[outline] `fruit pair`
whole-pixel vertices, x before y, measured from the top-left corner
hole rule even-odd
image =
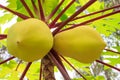
[[[59,33],[54,36],[54,39],[50,30],[46,24],[40,20],[31,18],[32,19],[23,20],[25,21],[18,22],[11,27],[8,32],[7,41],[7,45],[9,53],[25,61],[31,62],[42,58],[49,52],[52,47],[58,54],[76,59],[77,60],[84,63],[88,63],[92,62],[96,59],[99,58],[100,55],[105,46],[105,44],[98,32],[93,29],[93,28],[86,26],[82,26],[75,28],[62,32]]]

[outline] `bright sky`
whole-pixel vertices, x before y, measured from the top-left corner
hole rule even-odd
[[[8,5],[7,0],[0,0],[0,4],[4,5],[4,6]],[[0,11],[0,16],[3,16],[3,12],[5,11],[1,10]]]
[[[4,5],[4,6],[8,5],[7,0],[0,0],[0,4]]]
[[[0,24],[1,29],[2,29],[1,33],[3,33],[5,29],[9,27],[15,23],[17,18],[18,17],[14,17],[10,22],[6,22],[5,24]],[[10,3],[7,3],[7,0],[0,0],[0,4],[6,6]],[[4,10],[0,10],[0,17],[4,15]]]

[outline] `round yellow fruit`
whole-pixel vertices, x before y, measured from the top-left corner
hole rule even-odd
[[[22,60],[29,62],[30,62],[43,58],[49,51],[52,48],[53,44],[53,38],[52,34],[50,30],[46,24],[40,20],[32,18],[29,19],[25,20],[24,20],[20,22],[15,23],[17,24],[12,25],[8,31],[7,40],[7,44],[8,52],[13,55],[21,59]]]
[[[98,32],[92,28],[87,26],[81,26],[68,30],[64,31],[59,33],[54,36],[54,47],[53,45],[54,50],[60,54],[61,55],[76,59],[77,60],[83,63],[90,63],[99,58],[103,49],[104,49],[106,45],[102,38]]]

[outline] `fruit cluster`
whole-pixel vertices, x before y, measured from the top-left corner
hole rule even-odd
[[[102,51],[105,47],[106,45],[102,38],[98,32],[92,28],[88,26],[81,26],[68,30],[58,33],[57,34],[53,36],[52,33],[47,25],[42,21],[37,19],[31,18],[29,19],[27,19],[20,22],[18,22],[11,27],[8,32],[7,39],[7,46],[9,53],[23,60],[28,62],[32,62],[36,60],[41,59],[53,48],[59,55],[67,56],[68,57],[73,58],[83,63],[90,63],[100,57]]]

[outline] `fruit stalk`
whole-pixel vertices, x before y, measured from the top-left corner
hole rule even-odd
[[[26,75],[27,72],[32,63],[33,62],[28,62],[28,64],[27,65],[20,78],[20,80],[23,80],[25,75]]]
[[[49,25],[49,27],[53,27],[57,21],[65,12],[71,5],[72,7],[72,4],[76,1],[74,0],[73,0],[63,9],[57,16]]]
[[[39,9],[40,13],[41,20],[44,21],[45,21],[45,17],[44,12],[42,7],[41,0],[38,0]]]
[[[62,66],[63,69],[64,69],[64,71],[62,71],[66,73],[66,76],[68,76],[69,77],[68,73],[67,72],[62,62],[61,59],[59,55],[54,49],[51,49],[51,54],[50,55],[53,55],[57,61],[57,62],[59,62],[60,66],[59,65],[56,65],[60,67]],[[52,61],[56,62],[55,60]],[[63,73],[64,74],[64,73]]]
[[[62,64],[61,59],[58,54],[54,49],[51,49],[50,53],[51,52],[53,56],[55,56],[56,59],[59,63],[64,69],[65,70],[63,63]]]
[[[50,14],[47,18],[47,20],[48,22],[50,18],[51,19],[55,14],[60,7],[63,3],[65,0],[61,0],[61,1],[56,7]]]
[[[68,76],[66,73],[66,72],[64,72],[64,71],[67,71],[65,70],[64,66],[58,56],[57,53],[55,53],[53,50],[51,50],[52,53],[45,56],[42,60],[42,62],[41,62],[42,68],[40,72],[40,76],[41,76],[42,73],[43,73],[43,76],[45,78],[45,80],[51,80],[52,79],[52,80],[55,80],[55,77],[54,77],[54,65],[53,62],[56,64],[56,66],[59,66],[56,64],[56,61],[59,65],[62,65],[58,67],[60,67],[63,68],[64,70],[63,70],[63,73],[65,73],[65,75],[63,74],[65,76],[67,75]],[[46,75],[47,73],[48,75]],[[41,77],[40,77],[41,80]],[[49,56],[49,57],[48,57]],[[62,66],[62,67],[61,66]],[[48,73],[49,73],[49,74]],[[68,78],[67,78],[68,79]]]
[[[27,5],[25,1],[24,0],[20,0],[21,2],[24,6],[26,10],[33,19],[34,17],[34,16],[30,9]]]
[[[87,80],[76,68],[66,59],[61,55],[60,55],[64,61],[68,64],[69,64],[69,66],[75,70],[84,80]]]
[[[39,80],[42,80],[42,74],[43,70],[42,72],[43,67],[42,69],[42,63],[40,61],[40,69]]]
[[[64,26],[78,15],[87,8],[91,5],[96,1],[98,0],[91,0],[89,1],[83,6],[79,9],[77,9],[79,10],[74,13],[72,14],[74,15],[72,15],[60,25],[59,24],[58,28],[53,31],[53,35],[54,35],[60,31]]]
[[[109,67],[118,71],[120,71],[120,69],[111,65],[99,60],[96,60],[96,62],[100,63]]]
[[[71,80],[66,70],[63,65],[61,65],[62,62],[57,60],[58,58],[57,57],[52,54],[54,53],[49,53],[49,55],[52,60],[59,70],[63,76],[65,80]]]
[[[16,71],[17,71],[19,67],[22,62],[22,60],[20,60],[15,70]]]
[[[81,23],[79,24],[77,24],[71,27],[76,27],[82,25],[84,25],[91,22],[104,18],[109,16],[120,12],[120,10],[119,10],[117,11],[116,11],[103,15],[92,19]]]
[[[7,38],[7,35],[5,34],[0,34],[0,40]]]
[[[79,24],[74,25],[61,31],[61,32],[67,30],[77,27],[82,26],[80,25],[85,25],[91,22],[93,22],[100,19],[104,18],[109,16],[120,12],[120,10],[116,11],[100,16],[89,20],[83,22]]]
[[[26,19],[31,18],[23,14],[12,10],[0,4],[0,8],[4,9],[14,14],[23,19]]]
[[[118,52],[108,49],[104,49],[104,50],[115,53],[120,54],[120,52]]]
[[[34,10],[34,11],[36,15],[36,17],[37,15],[39,19],[39,16],[40,18],[39,13],[37,6],[35,4],[34,0],[31,0]]]
[[[79,17],[74,18],[72,21],[83,18],[89,16],[97,14],[103,12],[116,8],[120,7],[120,5],[118,5],[108,8],[98,11],[87,14]]]
[[[11,57],[1,62],[0,61],[0,66],[2,64],[15,58],[14,56]]]
[[[86,17],[97,14],[98,13],[104,12],[112,9],[120,7],[120,5],[116,5],[118,6],[114,6],[110,8],[105,9],[91,13],[78,17],[77,17],[70,21],[72,21],[76,20]],[[56,26],[52,26],[51,28],[54,28],[60,25],[61,24],[63,23],[61,22],[58,23],[54,25]]]

